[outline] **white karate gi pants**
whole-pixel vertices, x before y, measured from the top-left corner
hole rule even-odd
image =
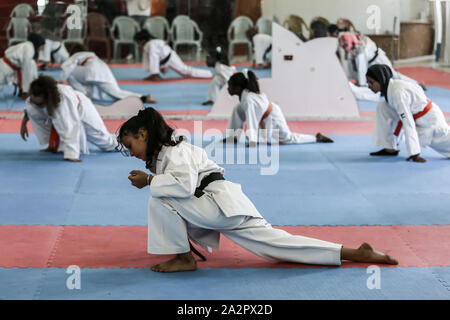
[[[188,236],[196,243],[204,247],[218,248],[220,233],[243,247],[259,256],[269,260],[281,261],[310,264],[331,265],[341,265],[341,251],[342,245],[306,237],[290,234],[285,231],[273,228],[265,219],[246,216],[240,216],[226,217],[210,195],[206,192],[199,198],[193,197],[188,199],[172,198],[150,198],[148,208],[148,252],[152,254],[172,254],[190,252]]]
[[[93,99],[112,101],[123,99],[131,96],[140,98],[143,95],[141,94],[129,91],[123,90],[119,87],[117,83],[105,82],[89,82],[85,80],[86,78],[85,71],[83,68],[77,67],[72,73],[69,77],[68,80],[69,85],[76,90],[88,95]]]
[[[173,70],[179,74],[184,77],[203,78],[209,78],[213,77],[212,71],[198,68],[194,68],[185,64],[177,54],[172,50],[170,58],[165,64],[161,66],[161,69],[169,69],[169,68]]]
[[[278,130],[278,139],[281,144],[295,144],[312,143],[317,142],[315,135],[296,133],[291,132],[281,110],[277,105],[273,104],[272,112],[269,115],[264,121],[266,132],[259,137],[263,140],[268,137],[271,138],[277,138],[274,134],[274,130]],[[227,129],[234,130],[240,135],[242,131],[237,131],[243,128],[244,123],[246,120],[246,115],[239,103],[233,110],[228,123]]]
[[[433,103],[433,107],[423,116],[416,120],[416,128],[420,143],[424,147],[428,146],[445,156],[450,158],[450,129],[441,110],[437,105]],[[399,144],[404,136],[402,131],[398,137],[394,135],[399,119],[398,115],[393,109],[389,107],[387,101],[379,101],[381,102],[377,105],[374,132],[372,139],[373,144],[385,148],[394,149],[399,150]]]

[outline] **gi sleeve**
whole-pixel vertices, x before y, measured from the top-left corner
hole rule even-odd
[[[195,192],[197,186],[199,173],[198,171],[198,167],[192,157],[191,153],[180,150],[176,148],[166,155],[164,160],[167,164],[162,174],[155,175],[152,180],[150,186],[150,192],[153,197],[190,198]]]
[[[78,59],[76,59],[72,56],[61,65],[61,68],[62,70],[60,74],[60,81],[66,81],[70,76],[73,71],[74,71],[78,64]]]
[[[38,77],[37,67],[36,64],[33,58],[34,58],[35,51],[33,45],[30,44],[23,47],[23,58],[21,66],[22,82],[22,88],[24,92],[28,92],[31,82]]]
[[[54,114],[52,117],[52,123],[55,129],[59,136],[60,140],[63,144],[64,159],[70,158],[74,159],[78,159],[80,155],[80,119],[77,110],[77,105],[70,109],[69,103],[75,103],[64,97],[59,106],[55,109]]]
[[[416,128],[415,123],[413,116],[411,112],[410,106],[412,102],[411,97],[408,93],[403,91],[395,97],[394,106],[399,116],[402,123],[403,128],[407,147],[409,155],[415,155],[420,153],[421,151],[419,139]]]

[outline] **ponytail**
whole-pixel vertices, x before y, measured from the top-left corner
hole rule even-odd
[[[176,139],[173,137],[174,129],[167,124],[161,114],[151,107],[141,110],[134,116],[124,123],[119,130],[119,133],[117,137],[118,145],[117,150],[126,154],[125,148],[122,142],[123,137],[131,134],[136,136],[141,128],[147,130],[149,138],[147,142],[147,154],[146,168],[149,169],[155,164],[153,163],[155,153],[160,150],[162,146],[174,146],[183,141],[183,137],[179,137]]]
[[[235,73],[234,75],[230,77],[230,81],[233,86],[235,86],[240,87],[240,88],[249,90],[251,92],[259,94],[260,92],[259,85],[256,76],[253,72],[248,70],[248,71],[244,70],[244,72]]]
[[[260,92],[259,86],[256,75],[253,72],[249,70],[248,72],[247,70],[248,82],[247,89],[252,92],[259,94]]]

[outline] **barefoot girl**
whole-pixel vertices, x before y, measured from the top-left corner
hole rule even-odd
[[[223,176],[225,170],[208,158],[205,151],[184,141],[183,137],[175,137],[174,130],[167,125],[161,115],[151,107],[141,111],[121,126],[118,137],[119,146],[133,156],[144,161],[153,175],[137,170],[130,171],[129,181],[137,188],[149,186],[151,195],[148,205],[148,252],[152,254],[176,254],[173,259],[151,267],[154,272],[173,272],[197,270],[197,264],[191,250],[190,240],[206,249],[214,248],[218,250],[220,233],[250,251],[268,260],[294,262],[307,264],[340,265],[342,260],[374,263],[397,264],[396,260],[385,254],[375,250],[365,242],[357,249],[346,248],[339,244],[290,234],[285,231],[273,228],[262,216],[243,192],[240,185],[227,180]]]

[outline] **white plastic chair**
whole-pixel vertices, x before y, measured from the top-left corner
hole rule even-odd
[[[229,51],[228,55],[229,57],[229,61],[231,61],[234,55],[234,49],[235,45],[239,44],[243,44],[247,45],[247,55],[250,62],[252,58],[252,45],[250,40],[248,39],[246,34],[247,30],[253,27],[253,23],[251,19],[245,16],[239,16],[233,20],[228,29],[227,34],[228,41],[229,45]]]
[[[86,36],[86,23],[83,19],[81,22],[81,27],[79,28],[69,28],[68,24],[69,20],[67,18],[63,25],[60,32],[60,39],[62,39],[62,43],[64,44],[69,43],[77,43],[84,44]],[[64,36],[64,33],[66,33],[66,36]]]
[[[30,16],[34,16],[35,14],[35,12],[31,5],[25,3],[23,4],[19,4],[16,6],[15,6],[10,15],[11,18],[15,17],[20,18],[27,18]]]
[[[11,18],[8,24],[6,33],[8,41],[8,46],[13,45],[11,44],[27,41],[27,38],[28,34],[31,30],[31,25],[27,18]],[[11,30],[13,31],[11,36]]]
[[[157,16],[146,19],[146,20],[143,25],[143,29],[146,29],[149,33],[157,38],[165,41],[168,42],[170,41],[170,27],[168,22],[167,19],[161,16]]]
[[[258,28],[258,33],[264,33],[262,34],[272,35],[272,21],[269,19],[264,17],[260,17],[257,21],[256,24],[257,30]]]
[[[200,60],[201,47],[201,43],[203,39],[203,32],[199,28],[196,22],[184,15],[180,15],[173,20],[172,25],[170,31],[173,44],[173,48],[176,52],[178,46],[182,44],[185,45],[193,45],[197,47],[196,56],[197,61]]]
[[[114,59],[118,59],[119,50],[119,46],[126,45],[133,46],[134,50],[134,58],[138,60],[139,56],[138,47],[134,40],[134,36],[140,29],[139,25],[133,18],[126,16],[119,16],[114,19],[112,25],[111,29],[111,33],[114,44],[114,54],[113,52]],[[116,38],[115,34],[116,28],[118,33],[118,38]]]

